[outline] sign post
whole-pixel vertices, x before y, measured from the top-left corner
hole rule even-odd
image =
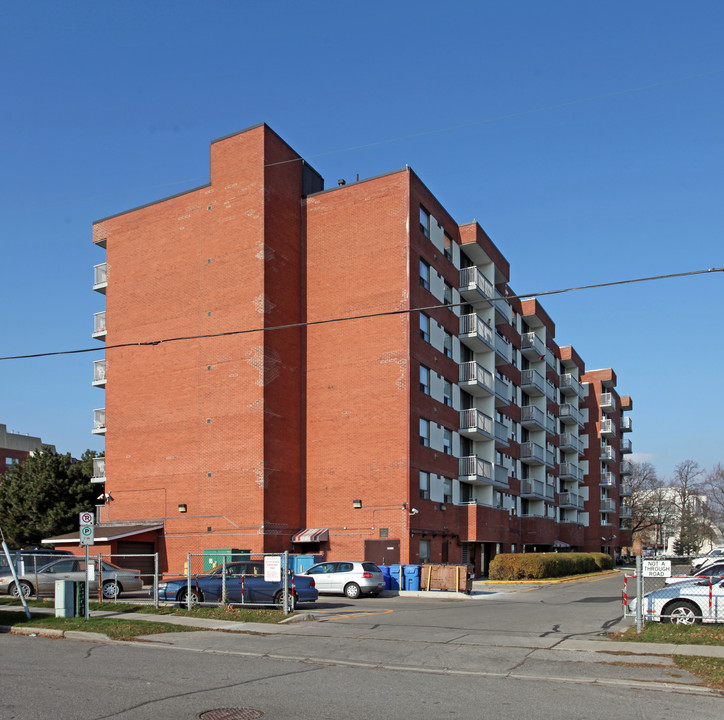
[[[90,579],[89,572],[89,563],[88,546],[94,544],[94,525],[93,527],[94,517],[92,512],[81,512],[79,516],[79,535],[80,545],[85,546],[85,570],[86,574],[85,585],[85,619],[89,620],[89,583]]]

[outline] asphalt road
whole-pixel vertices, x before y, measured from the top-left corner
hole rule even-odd
[[[465,718],[543,718],[610,719],[618,715],[637,718],[672,718],[685,713],[703,720],[722,718],[722,700],[662,655],[632,656],[606,651],[606,641],[594,638],[620,621],[620,576],[537,587],[507,587],[470,599],[375,598],[351,602],[341,598],[324,598],[315,611],[318,621],[295,623],[268,633],[197,632],[151,635],[136,643],[106,643],[1,635],[3,691],[0,718],[74,720],[110,718],[126,720],[202,718],[232,720],[251,718]]]

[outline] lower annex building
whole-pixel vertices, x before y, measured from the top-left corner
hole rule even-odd
[[[519,299],[509,285],[509,263],[477,222],[458,225],[410,168],[325,190],[321,176],[264,123],[212,142],[208,185],[95,222],[92,239],[107,255],[95,269],[94,289],[105,295],[105,310],[96,314],[94,337],[106,343],[105,359],[95,361],[94,384],[105,390],[104,408],[95,410],[94,433],[105,435],[105,452],[94,473],[104,501],[97,509],[97,552],[159,552],[161,571],[178,571],[187,556],[211,548],[324,554],[328,558],[363,558],[383,563],[470,562],[481,575],[496,553],[573,548],[613,553],[630,542],[627,475],[631,400],[616,393],[616,375],[609,369],[588,371],[573,347],[556,344],[554,323],[536,299]]]

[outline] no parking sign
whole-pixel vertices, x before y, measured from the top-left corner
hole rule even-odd
[[[94,517],[91,512],[81,512],[79,518],[80,528],[79,539],[80,545],[94,545],[94,530],[93,523]]]

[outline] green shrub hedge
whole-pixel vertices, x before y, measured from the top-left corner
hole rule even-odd
[[[591,553],[567,552],[565,553],[512,553],[499,554],[491,561],[489,569],[489,579],[494,580],[512,580],[549,578],[597,572],[613,568],[613,560],[609,555],[602,553]]]

